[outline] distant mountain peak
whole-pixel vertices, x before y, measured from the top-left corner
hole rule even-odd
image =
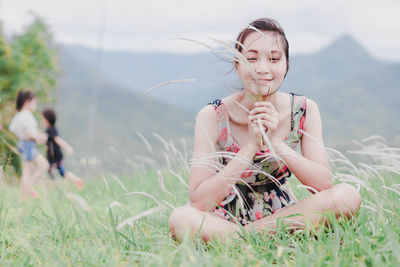
[[[330,44],[319,52],[318,54],[323,55],[327,55],[330,57],[334,57],[336,56],[341,57],[349,55],[353,58],[355,57],[361,59],[368,60],[373,59],[367,50],[357,41],[349,34],[343,34],[338,37]]]

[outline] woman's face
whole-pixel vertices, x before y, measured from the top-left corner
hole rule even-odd
[[[254,96],[260,93],[264,96],[270,95],[277,91],[281,85],[285,76],[287,69],[287,62],[284,49],[284,44],[282,38],[278,33],[270,32],[263,32],[263,34],[256,32],[252,32],[244,39],[242,54],[246,60],[245,62],[240,61],[236,66],[237,73],[241,79],[247,93],[250,93]]]

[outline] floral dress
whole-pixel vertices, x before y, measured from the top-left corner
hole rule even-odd
[[[214,210],[214,212],[227,220],[234,222],[238,221],[243,225],[247,224],[251,221],[257,220],[274,213],[280,209],[296,202],[296,199],[289,189],[286,183],[286,179],[291,176],[291,172],[285,164],[268,150],[256,152],[252,166],[241,172],[241,181],[237,182],[234,188]],[[240,147],[232,135],[229,119],[229,114],[228,110],[222,101],[218,99],[211,103],[214,107],[217,113],[217,117],[220,134],[218,141],[218,147],[221,155],[220,161],[223,165],[227,164],[232,156],[240,150]],[[284,142],[289,146],[294,149],[302,138],[302,131],[306,113],[306,97],[290,93],[291,109],[291,130]]]

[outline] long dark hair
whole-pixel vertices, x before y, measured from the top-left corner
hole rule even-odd
[[[20,111],[24,105],[26,101],[29,101],[37,97],[35,95],[31,90],[19,90],[17,94],[16,103],[16,107],[17,111]]]

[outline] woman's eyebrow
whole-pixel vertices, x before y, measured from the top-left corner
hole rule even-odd
[[[282,55],[281,51],[277,50],[274,50],[270,51],[271,56],[272,54],[275,55],[280,56]],[[258,54],[259,53],[258,50],[251,49],[244,52],[250,53],[254,53]]]
[[[258,51],[257,50],[251,49],[244,52],[251,53],[256,53],[257,55]]]
[[[282,54],[281,51],[275,50],[271,51],[271,54],[277,54],[281,55]]]

